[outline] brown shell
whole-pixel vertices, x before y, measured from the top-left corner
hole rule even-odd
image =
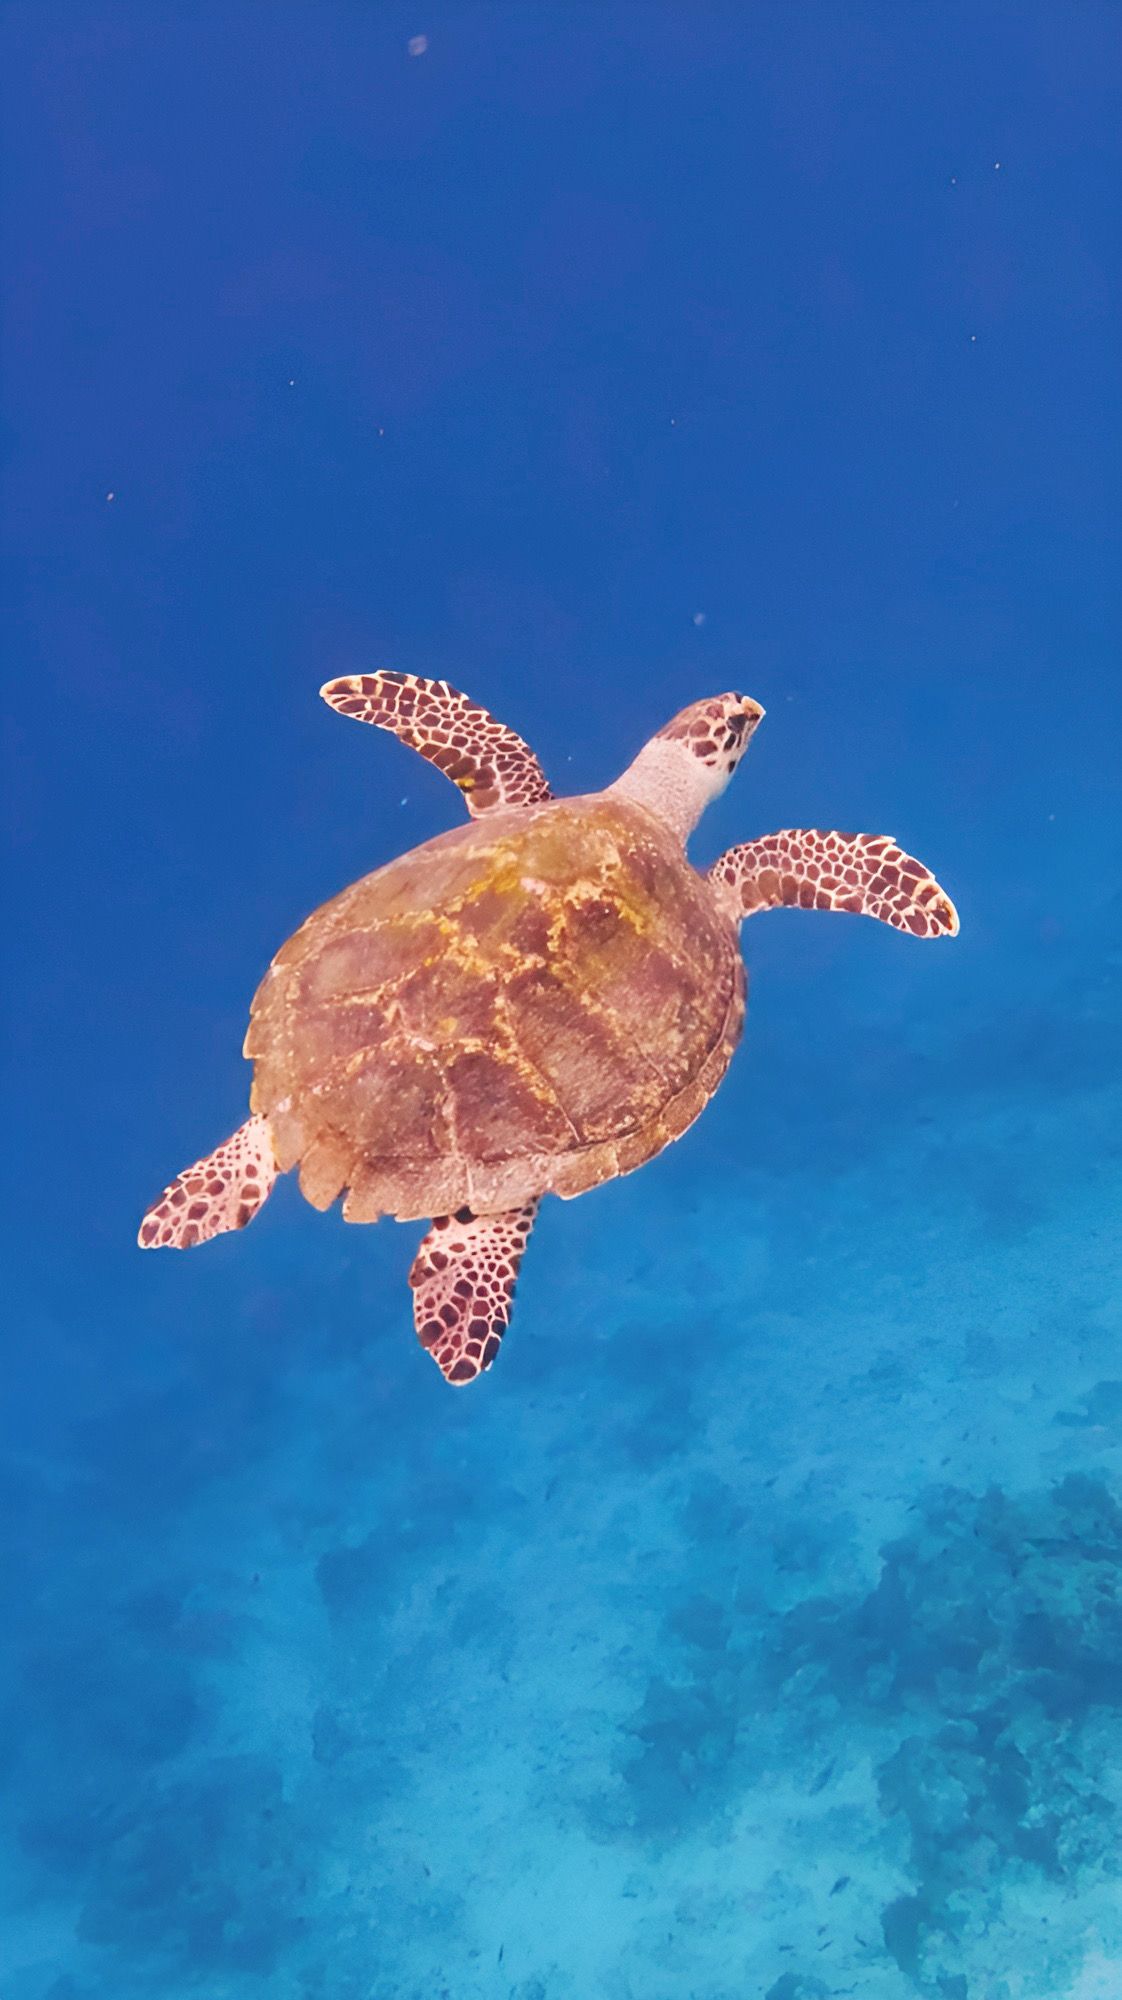
[[[281,1169],[300,1163],[302,1192],[323,1209],[347,1187],[346,1217],[356,1221],[508,1208],[549,1190],[568,1197],[644,1163],[693,1122],[724,1074],[744,1021],[744,977],[735,928],[668,834],[641,808],[605,797],[556,801],[444,834],[361,880],[315,911],[279,952],[255,997],[244,1052],[256,1062],[251,1107],[269,1118]]]

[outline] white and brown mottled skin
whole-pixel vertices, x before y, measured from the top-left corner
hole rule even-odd
[[[536,804],[552,797],[549,785],[534,755],[524,741],[485,710],[446,683],[386,671],[376,675],[343,678],[325,684],[320,695],[337,713],[386,729],[444,773],[462,791],[469,814],[476,819],[497,809]]]
[[[145,1248],[173,1247],[187,1248],[246,1225],[269,1194],[277,1176],[276,1160],[267,1118],[255,1113],[226,1141],[205,1158],[182,1171],[146,1213],[139,1232],[139,1244]]]
[[[740,921],[760,909],[787,906],[866,913],[919,937],[955,934],[955,909],[926,869],[884,837],[796,829],[730,849],[704,876],[688,862],[685,843],[705,806],[725,787],[764,711],[734,692],[690,705],[654,736],[620,778],[600,794],[557,800],[525,742],[446,683],[384,672],[332,681],[321,692],[333,709],[395,733],[453,778],[473,819],[369,874],[313,913],[277,954],[254,998],[244,1052],[255,1062],[250,1119],[231,1139],[171,1183],[140,1225],[142,1247],[188,1247],[250,1220],[279,1173],[298,1166],[302,1192],[323,1209],[343,1193],[347,1220],[435,1218],[410,1273],[417,1333],[449,1381],[463,1384],[491,1366],[509,1320],[519,1264],[543,1194],[570,1198],[649,1160],[693,1123],[723,1077],[743,1028],[746,982],[737,939]]]
[[[520,1209],[495,1216],[475,1216],[469,1208],[436,1219],[420,1247],[408,1278],[414,1293],[415,1326],[422,1345],[433,1355],[446,1379],[453,1383],[468,1382],[493,1363],[510,1317],[517,1274],[539,1205],[537,1198]]]

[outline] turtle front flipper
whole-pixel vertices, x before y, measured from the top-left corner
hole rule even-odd
[[[319,692],[336,712],[387,730],[445,773],[463,793],[469,814],[475,819],[502,810],[546,802],[553,793],[533,752],[517,734],[491,716],[488,711],[446,683],[385,670],[374,674],[347,676],[327,682]]]
[[[709,880],[737,921],[762,909],[785,906],[866,914],[920,937],[955,935],[960,927],[956,910],[926,867],[899,848],[890,837],[812,830],[784,830],[730,849],[709,869]]]
[[[190,1248],[219,1234],[244,1227],[253,1218],[273,1187],[278,1171],[266,1118],[255,1114],[214,1152],[181,1172],[144,1216],[137,1239],[141,1248],[171,1247]]]
[[[422,1242],[408,1279],[414,1291],[414,1318],[418,1337],[452,1385],[466,1384],[492,1365],[509,1322],[519,1267],[539,1205],[537,1199],[523,1207],[498,1214],[475,1216],[469,1208],[435,1220]]]

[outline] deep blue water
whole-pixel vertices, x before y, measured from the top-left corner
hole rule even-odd
[[[1115,5],[497,5],[32,5],[4,9],[4,595],[8,694],[4,1414],[0,1419],[1,2000],[909,2000],[1115,2000],[1122,1991],[1122,1186],[1117,216],[1122,35]],[[339,721],[315,697],[327,676],[381,665],[451,679],[521,731],[561,790],[596,789],[685,701],[739,685],[769,714],[692,853],[802,822],[891,832],[935,869],[963,917],[956,942],[924,945],[858,919],[778,912],[744,928],[752,986],[745,1046],[704,1120],[643,1173],[542,1212],[499,1363],[470,1391],[450,1392],[414,1341],[405,1276],[419,1231],[315,1215],[285,1181],[251,1229],[185,1257],[138,1255],[136,1223],[162,1184],[245,1115],[245,1009],[272,951],[316,902],[461,815],[447,782],[389,739]]]

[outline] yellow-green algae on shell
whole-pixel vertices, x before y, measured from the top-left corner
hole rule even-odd
[[[360,880],[314,912],[279,952],[254,999],[244,1052],[256,1062],[251,1107],[269,1118],[281,1171],[300,1163],[301,1190],[322,1209],[347,1187],[347,1219],[418,1218],[459,1208],[505,1209],[549,1190],[568,1197],[644,1162],[690,1125],[721,1080],[738,1040],[744,1014],[744,977],[735,930],[667,832],[642,808],[606,797],[559,800],[445,833]]]

